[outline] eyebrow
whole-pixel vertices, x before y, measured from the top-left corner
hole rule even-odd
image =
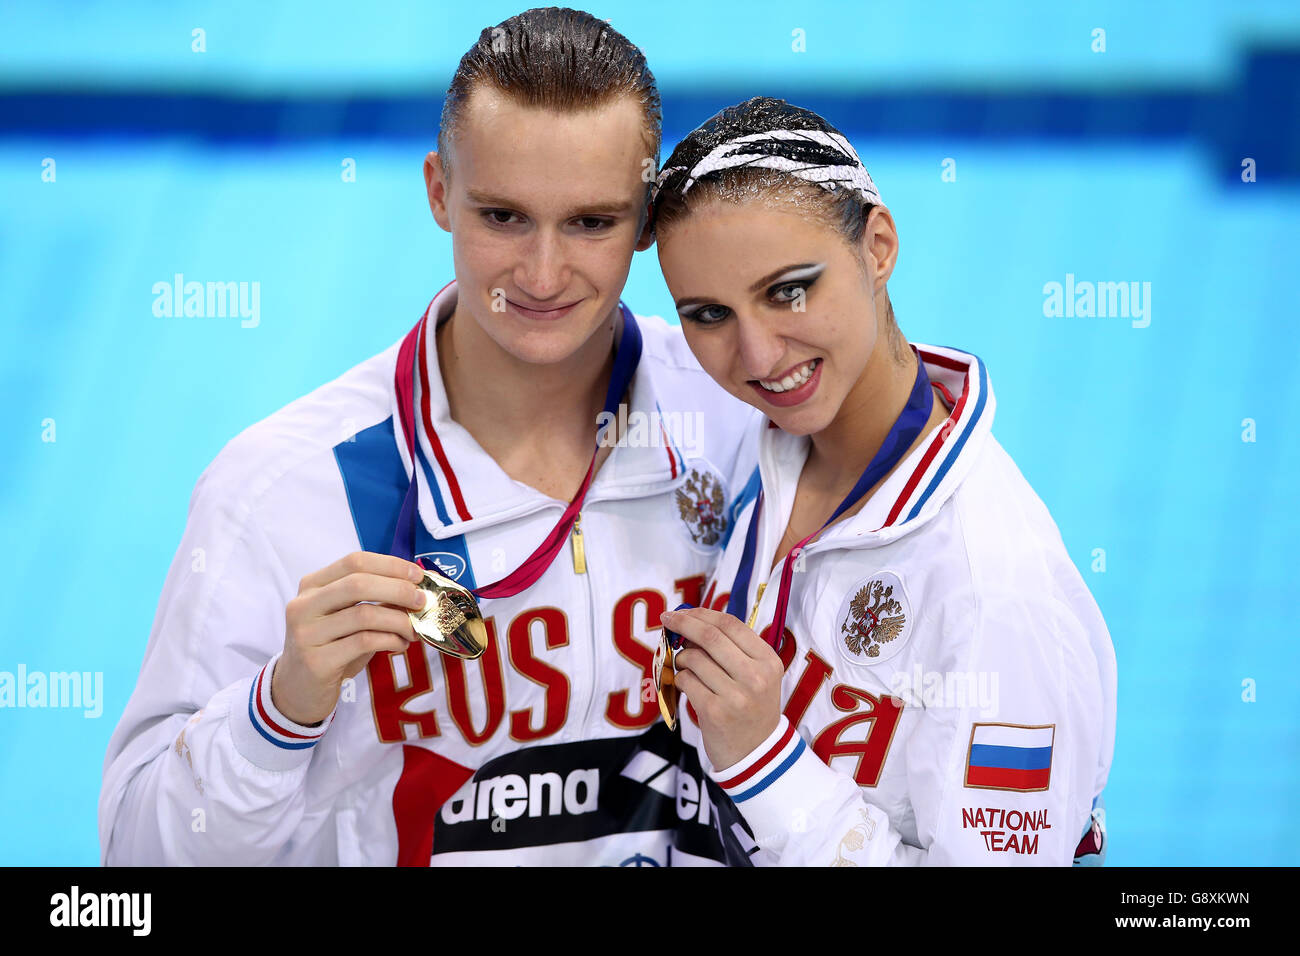
[[[799,263],[781,267],[769,273],[752,284],[748,291],[752,293],[757,292],[780,277],[790,272],[812,268],[816,267],[820,263]],[[713,303],[714,299],[706,297],[687,297],[675,301],[675,305],[679,310],[683,307],[698,304]]]
[[[748,291],[755,292],[788,272],[816,267],[819,263],[800,263],[782,267],[770,273],[756,281],[750,286]]]
[[[564,219],[583,215],[622,214],[631,212],[635,207],[634,203],[623,201],[602,199],[576,206],[564,213]],[[469,189],[466,194],[470,201],[481,205],[507,208],[517,210],[522,208],[523,204],[515,200]]]

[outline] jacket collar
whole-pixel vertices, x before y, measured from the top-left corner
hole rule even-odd
[[[955,401],[950,417],[922,441],[900,464],[856,514],[830,528],[804,550],[837,547],[873,547],[906,535],[932,518],[956,490],[975,462],[985,439],[990,433],[996,403],[984,364],[975,355],[952,348],[916,344],[930,381],[944,385]],[[789,517],[801,469],[811,446],[810,438],[793,436],[773,427],[763,429],[759,449],[759,462],[764,491],[771,505],[764,508],[773,519]]]
[[[555,509],[557,516],[568,504],[509,477],[465,428],[452,419],[438,360],[436,327],[451,316],[456,304],[456,284],[454,280],[438,291],[425,313],[426,328],[415,385],[416,431],[421,469],[418,508],[422,520],[434,538],[443,539],[491,526],[545,509]],[[617,421],[628,428],[595,475],[586,500],[639,497],[668,491],[684,480],[682,452],[666,428],[659,431],[662,419],[645,351],[629,387],[630,400]],[[391,396],[395,439],[409,475],[411,464],[398,422],[395,391]]]

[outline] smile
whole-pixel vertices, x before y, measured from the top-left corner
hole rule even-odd
[[[817,358],[805,362],[790,369],[778,378],[762,380],[750,380],[749,384],[767,405],[781,407],[790,407],[802,404],[810,398],[818,389],[824,360]]]
[[[573,310],[583,299],[566,305],[545,309],[539,309],[527,307],[507,298],[506,302],[516,313],[530,319],[553,320],[563,317]]]
[[[797,366],[780,379],[766,380],[758,380],[758,384],[765,390],[776,393],[786,392],[797,388],[805,383],[811,378],[821,361],[820,359],[814,359]]]

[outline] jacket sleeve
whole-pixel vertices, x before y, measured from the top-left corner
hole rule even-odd
[[[271,674],[283,645],[285,604],[297,592],[250,508],[219,479],[221,455],[196,484],[182,541],[167,577],[135,690],[109,743],[99,804],[101,858],[103,865],[252,865],[272,863],[291,838],[305,810],[304,782],[315,745],[331,726],[333,714],[315,728],[294,724],[277,711],[270,699]]]
[[[1103,681],[1082,623],[1063,605],[1046,596],[999,595],[986,600],[971,640],[953,641],[962,653],[940,663],[940,671],[983,677],[991,695],[968,694],[964,707],[947,699],[905,702],[921,712],[910,733],[886,759],[905,760],[908,795],[920,846],[907,845],[884,811],[872,804],[872,790],[858,786],[851,775],[824,763],[784,716],[771,737],[734,766],[709,774],[733,798],[764,852],[760,860],[786,865],[1070,865],[1093,804],[1103,723]]]

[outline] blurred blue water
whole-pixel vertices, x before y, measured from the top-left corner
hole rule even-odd
[[[884,139],[861,117],[846,126],[898,222],[903,252],[889,290],[902,328],[913,340],[970,348],[986,361],[999,403],[994,430],[1051,510],[1112,631],[1120,666],[1120,722],[1107,803],[1114,864],[1288,864],[1300,827],[1300,654],[1288,623],[1294,593],[1290,550],[1300,530],[1294,496],[1300,451],[1282,407],[1300,378],[1289,364],[1297,352],[1295,262],[1300,224],[1300,185],[1242,182],[1199,142],[987,142],[976,138]],[[90,720],[71,710],[0,710],[0,863],[96,863],[95,809],[105,745],[135,681],[162,581],[183,527],[190,489],[202,468],[237,431],[397,340],[450,275],[450,242],[428,216],[419,168],[427,140],[341,140],[276,148],[207,148],[182,139],[0,138],[0,448],[0,520],[6,543],[0,565],[8,612],[0,629],[0,670],[104,672],[103,716]],[[154,318],[152,286],[180,272],[193,279],[260,282],[261,324],[242,329],[238,319]],[[1125,318],[1044,318],[1043,286],[1070,273],[1079,280],[1151,282],[1151,325],[1137,329]],[[637,255],[624,298],[640,312],[673,313],[652,251]],[[625,29],[660,45],[670,75],[704,42],[647,20]],[[257,20],[247,63],[288,62],[308,55]],[[1202,26],[1182,26],[1203,79],[1229,59]],[[1011,74],[1037,69],[1033,43],[989,35]],[[920,17],[889,9],[888,35],[930,51]],[[66,45],[32,43],[27,76],[76,49],[79,27]],[[170,78],[162,55],[99,68]],[[446,43],[463,51],[474,32],[459,22]],[[845,66],[835,59],[809,88],[824,88]],[[57,182],[40,181],[42,158],[57,160]],[[668,118],[670,142],[698,117]],[[356,159],[356,183],[341,181],[340,162]],[[957,182],[941,180],[943,159],[956,160]],[[1243,419],[1254,419],[1257,441],[1243,442]],[[41,440],[47,418],[55,421],[57,441]],[[744,46],[727,45],[725,58],[745,60]],[[1105,549],[1105,572],[1094,571],[1094,549]],[[1255,681],[1255,702],[1243,701],[1244,680]]]
[[[1254,41],[1277,43],[1300,37],[1294,0],[1146,0],[1083,0],[1068,4],[999,0],[924,0],[903,4],[886,0],[756,0],[701,3],[690,0],[602,0],[576,5],[609,22],[641,48],[664,87],[754,86],[758,82],[791,83],[818,90],[831,78],[837,87],[857,89],[955,81],[1000,86],[1050,84],[1062,80],[1096,89],[1125,85],[1223,82],[1235,71],[1239,46]],[[132,87],[266,91],[403,91],[422,86],[441,94],[453,67],[481,30],[527,8],[525,3],[485,0],[469,5],[443,0],[369,0],[364,10],[342,0],[236,0],[159,3],[117,0],[9,0],[0,9],[0,83],[119,83]],[[1100,28],[1108,35],[1104,58],[1091,52],[1092,30]],[[205,53],[193,53],[195,29],[203,31]],[[794,53],[797,30],[803,50]]]

